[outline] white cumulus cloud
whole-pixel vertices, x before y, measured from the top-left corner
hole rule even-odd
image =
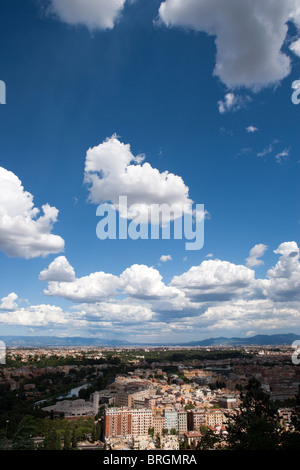
[[[20,308],[10,312],[0,313],[0,323],[7,324],[26,326],[47,326],[51,324],[56,325],[63,324],[67,325],[72,323],[70,318],[68,314],[64,312],[60,307],[49,305],[45,305],[41,304],[43,305],[30,306],[26,308]]]
[[[128,323],[138,323],[150,321],[154,316],[154,314],[149,307],[142,305],[137,305],[131,304],[125,301],[115,301],[105,302],[91,304],[82,304],[76,305],[75,309],[89,321],[93,322],[102,321],[113,321],[121,324]]]
[[[300,23],[300,13],[298,0],[287,0],[281,1],[263,0],[164,0],[159,9],[159,18],[169,27],[183,27],[203,32],[215,37],[216,51],[216,61],[214,73],[225,84],[230,88],[242,86],[256,90],[274,83],[278,83],[290,73],[290,58],[282,50],[288,30],[287,21],[293,21],[299,29]]]
[[[112,29],[119,17],[124,7],[126,0],[52,0],[49,8],[49,12],[54,14],[63,22],[73,25],[85,25],[89,30],[102,29]]]
[[[39,278],[42,281],[51,281],[66,282],[70,282],[75,281],[75,273],[74,269],[67,260],[65,256],[60,256],[55,259],[49,266],[48,268],[44,270],[40,273]]]
[[[294,42],[290,45],[290,50],[295,54],[300,57],[300,38]]]
[[[168,261],[171,261],[172,260],[172,256],[170,255],[163,255],[160,257],[160,261],[164,263]]]
[[[79,278],[71,282],[70,281],[66,282],[50,281],[48,284],[48,288],[44,290],[44,294],[51,296],[58,296],[74,302],[96,302],[107,299],[116,295],[120,282],[119,278],[113,275],[102,272],[96,272],[89,275]]]
[[[146,162],[143,163],[145,155],[134,156],[131,151],[130,145],[120,142],[117,136],[113,135],[98,146],[89,149],[86,155],[84,180],[88,187],[90,201],[96,204],[107,202],[111,202],[124,218],[135,218],[137,212],[143,223],[147,221],[153,204],[159,205],[164,204],[174,208],[176,216],[180,216],[192,202],[188,195],[189,191],[182,178],[167,171],[161,172]],[[127,208],[119,204],[119,196],[126,196],[129,213],[126,212]],[[169,220],[173,217],[171,213]]]
[[[228,300],[243,295],[250,287],[254,280],[254,271],[244,266],[234,264],[229,262],[216,259],[217,260],[205,260],[198,266],[194,266],[188,271],[179,276],[175,276],[170,285],[181,290],[191,299],[197,301],[217,301]]]
[[[171,298],[180,294],[178,290],[165,285],[162,280],[162,277],[158,270],[144,265],[138,265],[136,264],[127,269],[121,274],[120,279],[121,279],[123,292],[129,295],[129,296],[144,299],[158,299],[166,297]]]
[[[13,292],[7,296],[2,298],[0,302],[0,310],[8,310],[8,311],[17,309],[18,307],[18,302],[17,304],[18,296],[18,295]]]
[[[258,259],[263,256],[268,247],[264,244],[256,244],[250,251],[249,257],[246,260],[247,264],[246,262],[247,267],[251,267],[258,266],[264,264],[262,260]]]
[[[44,291],[46,295],[64,298],[78,304],[72,307],[73,313],[69,313],[54,307],[44,306],[36,306],[21,309],[15,305],[13,311],[6,311],[0,315],[0,322],[13,324],[36,325],[50,325],[59,316],[57,323],[71,327],[86,328],[89,332],[101,329],[110,332],[119,331],[124,334],[128,325],[135,334],[143,335],[150,332],[158,334],[157,341],[161,333],[184,332],[194,334],[213,334],[217,329],[226,332],[238,332],[244,335],[249,331],[279,331],[283,328],[298,327],[300,315],[300,278],[299,247],[295,241],[281,243],[274,252],[278,257],[277,262],[267,272],[266,278],[256,279],[254,270],[249,267],[217,259],[208,259],[173,278],[167,285],[158,270],[150,266],[134,264],[123,271],[120,275],[98,272],[68,282],[48,281],[48,288]],[[250,251],[248,262],[252,267],[261,263],[261,258],[268,247],[263,244],[257,244]],[[2,303],[13,305],[18,300],[11,295],[2,299]]]
[[[64,250],[64,240],[59,236],[52,234],[53,225],[57,220],[58,214],[58,210],[48,204],[42,206],[43,215],[39,215],[40,212],[38,208],[34,207],[33,196],[29,192],[25,191],[19,178],[12,172],[0,167],[0,250],[9,256],[14,257],[22,257],[27,259],[41,256],[44,257],[52,253],[58,253]]]
[[[299,251],[298,244],[294,241],[290,242],[283,242],[273,253],[280,255],[279,260],[274,267],[268,270],[267,275],[269,279],[265,284],[265,291],[266,296],[274,300],[281,301],[285,301],[300,300],[300,274]]]

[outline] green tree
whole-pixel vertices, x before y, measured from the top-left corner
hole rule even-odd
[[[291,428],[282,435],[281,442],[281,448],[284,450],[300,450],[300,386],[299,386],[297,395],[296,395],[291,418]]]
[[[241,393],[241,403],[237,413],[234,415],[227,413],[228,421],[226,425],[227,435],[227,443],[229,449],[238,450],[271,450],[278,449],[280,440],[280,429],[277,409],[271,401],[269,395],[262,389],[259,381],[255,378],[251,378],[248,383],[244,392]]]
[[[179,445],[180,450],[190,450],[191,448],[191,447],[188,443],[187,441],[181,441],[180,440]]]
[[[71,431],[67,430],[64,437],[64,445],[63,449],[66,450],[70,450],[71,448],[71,439],[70,432]]]
[[[300,432],[300,384],[298,387],[298,392],[295,398],[295,404],[291,420],[292,420],[292,424],[296,432]]]
[[[96,424],[96,439],[95,439],[96,441],[100,440],[102,430],[101,426],[101,422],[99,420]]]
[[[45,437],[44,442],[43,449],[46,450],[61,450],[61,446],[60,437],[59,433],[55,430],[51,430],[49,434]]]
[[[199,450],[214,450],[218,448],[220,443],[220,436],[212,430],[210,428],[206,428],[204,433],[201,438],[200,442],[197,444],[196,449]]]
[[[21,421],[17,431],[14,435],[11,448],[14,450],[34,450],[35,448],[34,442],[31,438],[35,433],[35,426],[33,418],[30,416],[25,416]]]
[[[56,450],[62,450],[62,448],[61,433],[60,432],[56,432]]]
[[[5,430],[1,430],[0,433],[0,451],[3,450],[7,450],[8,448],[8,439],[7,439]]]
[[[207,429],[208,429],[206,425],[201,425],[200,428],[200,432],[203,437],[206,433],[207,431]]]
[[[188,404],[184,407],[186,411],[191,410],[195,408],[193,404]]]
[[[74,427],[72,434],[72,449],[76,449],[77,447],[77,435],[76,430]]]

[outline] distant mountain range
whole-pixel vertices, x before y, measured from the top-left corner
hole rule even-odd
[[[75,346],[80,347],[89,346],[123,346],[131,344],[124,340],[105,340],[98,338],[72,337],[39,336],[0,336],[0,340],[4,342],[7,347],[70,347]]]
[[[247,346],[254,345],[258,346],[269,345],[290,345],[296,340],[300,340],[300,335],[290,333],[288,334],[260,335],[256,335],[251,337],[243,338],[236,337],[228,338],[225,337],[211,338],[205,340],[186,343],[186,345],[191,346]]]
[[[244,346],[291,345],[296,340],[300,340],[300,335],[290,333],[288,334],[260,335],[244,338],[234,337],[230,338],[222,337],[205,339],[205,340],[182,343],[161,343],[151,344],[131,343],[125,340],[106,340],[98,338],[72,337],[38,336],[0,336],[0,340],[4,342],[7,347],[73,347],[95,347],[142,346],[181,346],[190,347],[200,346],[204,347],[217,346]]]

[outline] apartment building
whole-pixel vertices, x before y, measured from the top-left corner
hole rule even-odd
[[[223,412],[217,410],[213,410],[209,412],[206,412],[206,422],[207,426],[213,426],[211,427],[220,426],[226,421],[226,418]]]
[[[134,401],[134,394],[125,392],[117,392],[115,396],[115,402],[116,406],[121,407],[126,407],[130,408],[133,407]]]
[[[154,416],[153,418],[154,436],[158,435],[157,434],[161,435],[163,430],[165,426],[165,420],[164,416],[158,415]]]
[[[188,411],[187,416],[187,420],[188,430],[191,431],[199,431],[201,426],[207,424],[206,415],[206,414],[205,410],[201,409],[196,409]]]
[[[218,398],[218,403],[221,408],[230,409],[231,409],[237,406],[237,402],[236,398],[232,397],[225,396],[223,397]]]
[[[153,427],[153,411],[149,409],[134,409],[132,410],[131,411],[131,434],[133,437],[138,436],[143,436],[148,435],[148,430]]]
[[[183,436],[185,432],[186,432],[188,428],[187,419],[187,412],[184,410],[179,410],[178,413],[178,432],[179,436]]]
[[[177,411],[169,410],[165,410],[164,417],[165,415],[165,429],[169,429],[168,430],[170,433],[171,429],[176,429],[177,432],[178,430],[178,415]]]
[[[131,414],[129,409],[121,408],[108,408],[105,413],[105,437],[123,437],[131,435]]]
[[[144,436],[148,435],[148,430],[153,427],[153,414],[152,410],[146,409],[115,408],[108,408],[105,413],[105,437],[109,439],[111,437]]]

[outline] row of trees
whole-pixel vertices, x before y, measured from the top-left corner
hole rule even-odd
[[[21,450],[69,450],[76,449],[79,440],[83,440],[88,438],[92,442],[99,441],[101,434],[101,425],[100,421],[96,422],[91,418],[75,420],[71,422],[65,419],[45,420],[37,420],[30,416],[26,416],[22,420],[16,432],[10,442],[7,438],[5,430],[0,433],[0,449]],[[35,444],[33,436],[44,436],[40,443]]]

